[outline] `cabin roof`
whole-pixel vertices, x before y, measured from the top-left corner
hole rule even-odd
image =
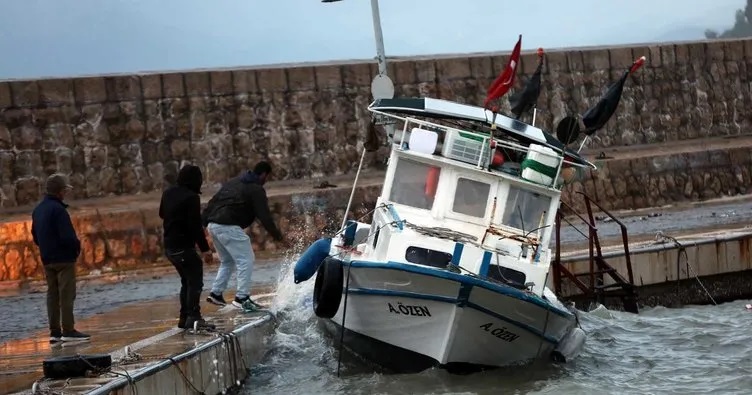
[[[388,114],[421,116],[426,118],[459,120],[470,122],[478,131],[489,132],[493,113],[485,108],[440,99],[428,98],[406,98],[382,99],[377,99],[369,106],[369,110]],[[597,167],[576,152],[568,148],[553,135],[533,126],[498,113],[495,120],[498,132],[506,133],[526,144],[538,144],[546,146],[564,154],[565,159],[578,165],[593,168]]]

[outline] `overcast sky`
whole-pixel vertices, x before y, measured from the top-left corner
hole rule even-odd
[[[376,54],[369,0],[347,0],[325,4],[318,0],[3,0],[0,15],[0,79],[167,70],[212,67],[233,67],[293,62],[371,58]],[[607,0],[380,0],[381,17],[387,56],[488,51],[511,51],[518,34],[523,34],[523,49],[631,43],[684,39],[701,39],[706,28],[724,29],[733,24],[735,10],[744,7],[745,0],[632,0],[624,2]]]

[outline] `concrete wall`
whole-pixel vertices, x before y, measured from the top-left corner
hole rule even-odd
[[[365,108],[370,100],[370,82],[377,69],[373,63],[353,63],[228,70],[0,82],[0,207],[24,206],[37,200],[44,177],[55,170],[71,174],[77,198],[156,191],[174,175],[183,160],[200,164],[209,183],[218,183],[263,158],[270,158],[278,170],[277,177],[293,179],[354,172],[369,117]],[[742,134],[749,130],[751,97],[747,68],[752,61],[752,39],[649,46],[549,51],[539,106],[539,123],[549,130],[566,113],[581,113],[596,102],[609,83],[619,77],[635,58],[643,55],[648,58],[645,67],[628,80],[618,112],[591,144],[600,147],[679,141],[684,139]],[[488,86],[505,64],[507,54],[494,53],[394,60],[388,65],[399,95],[423,95],[481,104]],[[523,55],[521,74],[530,75],[538,62],[533,52]],[[375,165],[384,156],[372,153],[367,165]]]

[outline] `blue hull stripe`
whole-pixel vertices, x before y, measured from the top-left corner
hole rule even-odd
[[[536,305],[553,313],[572,320],[575,316],[569,311],[559,309],[535,294],[527,293],[512,287],[483,280],[478,278],[429,267],[390,261],[390,262],[361,261],[355,260],[348,262],[343,262],[356,268],[367,268],[396,270],[436,277],[458,282],[462,285],[466,285],[472,287],[478,287]]]
[[[364,288],[354,288],[349,290],[350,294],[399,297],[442,302],[452,304],[462,307],[461,302],[459,299],[444,296],[423,294],[410,292],[387,290]],[[544,334],[540,331],[528,325],[514,320],[493,311],[480,306],[476,304],[465,301],[466,307],[471,308],[480,312],[516,326],[533,334],[538,337],[556,345],[560,342],[556,339]]]

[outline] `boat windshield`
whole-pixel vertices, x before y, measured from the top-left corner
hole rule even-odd
[[[516,186],[510,185],[507,200],[502,218],[502,224],[506,226],[522,230],[524,232],[528,232],[541,226],[541,224],[545,219],[546,213],[550,209],[551,197],[545,195],[534,191],[526,190]]]
[[[400,157],[396,166],[389,198],[392,202],[417,208],[429,210],[432,208],[435,196],[437,183],[441,168],[420,162]]]

